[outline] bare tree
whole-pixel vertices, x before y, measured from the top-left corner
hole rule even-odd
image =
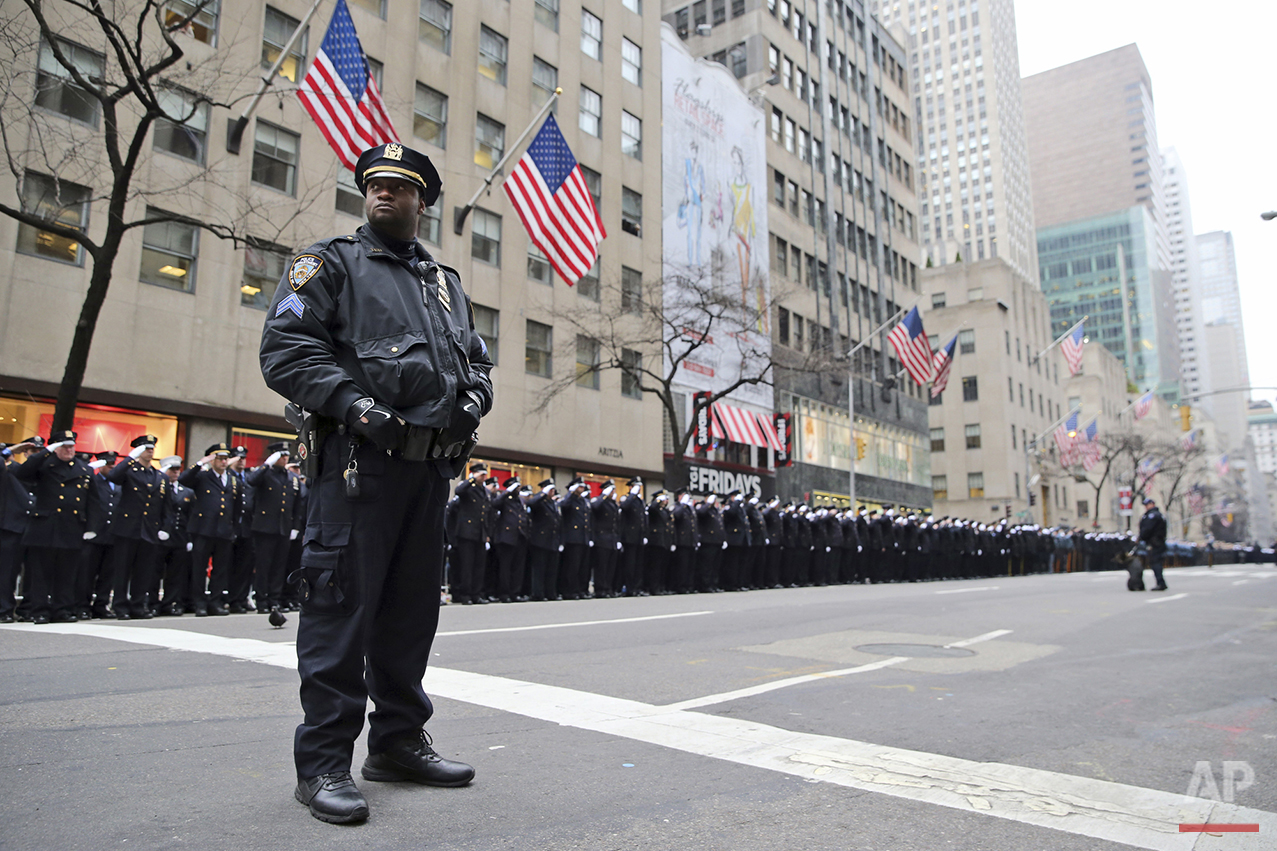
[[[1125,462],[1129,458],[1142,453],[1142,437],[1130,432],[1119,432],[1100,435],[1096,439],[1099,449],[1097,460],[1088,472],[1080,463],[1073,472],[1075,480],[1090,485],[1094,492],[1093,528],[1097,528],[1099,524],[1101,497],[1102,489],[1111,477],[1116,479]]]
[[[234,161],[209,164],[203,150],[194,167],[153,167],[143,180],[138,173],[147,162],[151,133],[159,127],[202,147],[213,107],[230,107],[233,93],[252,75],[229,73],[217,57],[205,62],[188,61],[182,34],[213,0],[192,0],[179,4],[145,0],[129,3],[104,3],[99,0],[23,0],[0,10],[0,55],[9,71],[0,83],[0,140],[18,204],[0,203],[0,213],[87,254],[92,267],[58,393],[52,428],[71,428],[96,327],[124,239],[131,230],[162,223],[181,223],[242,244],[271,245],[317,197],[301,198],[285,206],[255,202],[247,193],[232,194],[230,201],[218,202],[209,187],[224,190],[241,170]],[[105,227],[91,232],[80,224],[79,209],[105,208]],[[87,41],[103,49],[102,53],[74,44]],[[202,217],[182,211],[197,209],[211,211]]]

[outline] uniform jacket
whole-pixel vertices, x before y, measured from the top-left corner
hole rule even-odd
[[[305,525],[305,518],[299,513],[300,478],[283,468],[261,466],[250,471],[245,478],[253,490],[253,502],[250,525],[251,531],[256,534],[288,535],[293,529],[302,529]]]
[[[612,550],[616,550],[616,545],[620,540],[620,508],[614,498],[601,495],[592,499],[590,504],[593,520],[594,538],[596,545]]]
[[[784,545],[784,517],[778,507],[770,506],[761,512],[766,531],[767,546],[774,546],[778,547]]]
[[[526,543],[529,537],[531,523],[528,511],[515,489],[514,493],[508,490],[500,492],[492,502],[493,530],[493,543],[514,545],[521,543]]]
[[[226,484],[222,483],[219,475],[211,469],[193,467],[182,473],[178,480],[180,484],[194,491],[195,497],[187,528],[188,533],[192,536],[204,536],[227,540],[235,539],[240,514],[244,506],[243,483],[230,469],[225,470]]]
[[[528,503],[531,524],[530,545],[539,549],[556,551],[561,542],[562,530],[562,519],[557,502],[546,493],[536,493]]]
[[[1167,522],[1155,505],[1141,517],[1139,524],[1139,540],[1147,544],[1155,551],[1164,550],[1166,545],[1167,529]]]
[[[701,545],[719,548],[726,540],[726,532],[722,514],[718,506],[703,502],[695,506],[697,526]]]
[[[761,547],[767,545],[767,538],[765,526],[761,510],[755,505],[747,502],[745,508],[750,527],[750,545],[754,547]]]
[[[69,461],[62,461],[50,450],[43,448],[31,454],[24,463],[13,471],[15,477],[34,488],[35,505],[22,540],[24,546],[79,549],[83,542],[92,472],[85,462],[74,457]]]
[[[260,351],[261,365],[267,386],[301,406],[343,422],[352,403],[368,395],[393,409],[411,425],[447,428],[458,392],[475,391],[485,415],[492,407],[491,359],[475,328],[471,306],[456,271],[441,265],[417,242],[415,267],[389,251],[367,223],[352,234],[317,242],[296,259],[279,284],[264,327]]]
[[[697,520],[693,507],[680,502],[675,504],[671,510],[674,525],[675,545],[680,546],[696,547],[700,542]]]
[[[583,494],[568,494],[559,501],[558,505],[562,519],[562,543],[588,545],[593,539],[593,514],[590,503]]]
[[[168,477],[156,468],[125,456],[104,476],[120,488],[120,497],[112,522],[112,534],[117,539],[140,539],[150,543],[160,543],[157,533],[161,530],[167,513],[171,510],[168,499],[170,484]]]
[[[458,499],[453,522],[453,532],[451,539],[454,543],[459,540],[484,541],[486,537],[490,507],[490,497],[485,487],[467,478],[454,489]]]
[[[647,508],[638,495],[628,494],[620,500],[620,539],[623,544],[641,545],[648,536]]]
[[[0,458],[0,530],[21,534],[27,528],[29,512],[33,506],[33,497],[21,481],[12,475],[19,467]]]
[[[104,469],[92,477],[89,489],[89,497],[86,507],[86,532],[94,532],[97,536],[90,542],[96,545],[107,546],[112,543],[112,518],[120,500],[121,488],[107,480]]]
[[[673,514],[668,506],[654,501],[647,509],[647,525],[649,544],[666,550],[675,545],[675,527]]]
[[[726,542],[731,546],[749,546],[751,541],[748,517],[743,500],[729,501],[722,513],[722,524]]]
[[[839,521],[841,527],[843,544],[844,548],[854,550],[861,545],[860,541],[858,524],[856,518],[852,516],[843,515]]]

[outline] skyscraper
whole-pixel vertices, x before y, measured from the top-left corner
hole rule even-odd
[[[1206,325],[1229,324],[1236,328],[1237,361],[1239,365],[1241,384],[1249,384],[1248,360],[1246,354],[1239,286],[1232,234],[1225,230],[1196,235],[1195,239],[1201,272],[1201,299],[1203,320]]]
[[[1038,272],[1033,206],[1013,4],[1012,0],[948,0],[943,11],[938,3],[873,0],[883,23],[897,29],[908,49],[912,80],[923,252],[934,266],[953,261],[960,255],[968,261],[1001,256],[1024,278],[1035,282]]]
[[[1180,351],[1181,391],[1187,397],[1194,397],[1211,386],[1208,360],[1204,357],[1205,333],[1202,309],[1200,270],[1196,241],[1194,237],[1189,193],[1185,169],[1175,149],[1169,148],[1162,152],[1162,168],[1165,192],[1166,222],[1169,244],[1176,327]]]

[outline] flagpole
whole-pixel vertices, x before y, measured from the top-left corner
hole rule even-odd
[[[1089,314],[1084,316],[1049,345],[1035,356],[1030,363],[1034,363],[1058,345],[1068,337],[1089,318]]]
[[[1144,396],[1151,392],[1152,388],[1138,395],[1134,401],[1116,414],[1117,419],[1137,405]]]
[[[305,30],[323,0],[316,0],[290,36],[241,116],[233,122],[228,130],[226,146],[228,152],[238,155],[241,148],[242,138],[250,117],[264,95],[268,87],[272,85],[280,67],[290,53],[294,45]]]
[[[541,109],[514,143],[493,168],[479,189],[471,198],[464,207],[454,208],[454,233],[460,236],[463,232],[466,219],[481,195],[488,190],[493,180],[505,164],[557,100],[562,93],[562,88],[558,87],[548,99]]]
[[[1028,515],[1032,519],[1032,511],[1028,509],[1031,491],[1030,477],[1031,469],[1031,452],[1043,438],[1052,433],[1058,426],[1066,421],[1076,413],[1080,413],[1080,404],[1075,406],[1030,441],[1024,443],[1025,469],[1025,488],[1026,508]],[[1046,487],[1044,485],[1043,507],[1043,526],[1047,526],[1047,508],[1045,500]]]
[[[849,377],[848,391],[849,435],[850,440],[849,453],[849,507],[854,511],[856,507],[856,476],[855,472],[856,452],[854,421],[855,413],[855,398],[856,375],[854,365],[854,354],[866,345],[885,328],[898,320],[905,312],[904,307],[899,310],[865,336],[863,340],[847,352]]]

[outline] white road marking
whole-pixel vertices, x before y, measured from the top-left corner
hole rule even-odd
[[[608,624],[627,623],[706,615],[714,613],[710,611],[689,612],[637,617],[560,623],[554,623],[509,627],[448,631],[437,632],[437,637],[450,637],[481,634],[517,632]]]
[[[1237,580],[1231,583],[1235,586],[1244,584],[1248,584],[1249,579],[1240,579],[1242,580]]]
[[[1156,851],[1205,851],[1222,848],[1256,851],[1269,847],[1277,828],[1277,814],[1158,790],[997,763],[986,763],[839,738],[794,732],[756,722],[680,710],[559,687],[449,669],[431,668],[426,679],[431,694],[565,726],[574,727],[789,775],[1010,820]],[[34,626],[23,624],[2,629],[89,636],[245,659],[286,668],[295,667],[293,647],[252,639],[236,639],[172,629],[90,624]],[[1178,832],[1180,823],[1257,823],[1259,834],[1229,834],[1226,842],[1200,834]]]
[[[1013,631],[1009,629],[1001,629],[993,631],[968,639],[962,640],[945,645],[944,649],[955,648],[960,648],[998,638],[1012,633]]]
[[[965,588],[938,591],[934,592],[939,595],[964,593],[980,591],[999,590],[999,586],[983,586],[979,587]]]
[[[886,668],[907,661],[909,657],[891,657],[856,667],[830,671],[784,679],[718,694],[695,698],[664,706],[664,710],[676,711],[697,708],[731,701],[817,680],[834,678]]]
[[[1181,599],[1190,596],[1186,593],[1181,593],[1179,594],[1147,600],[1145,602],[1149,604],[1163,603],[1166,602]]]

